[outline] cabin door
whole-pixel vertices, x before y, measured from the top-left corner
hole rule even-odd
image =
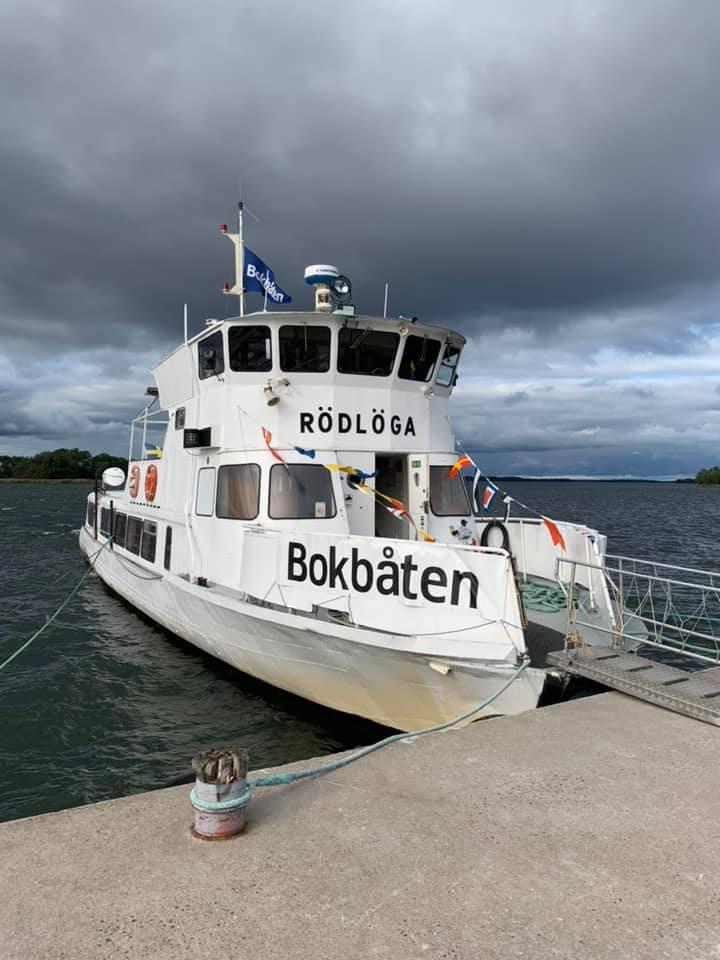
[[[407,478],[407,457],[401,454],[377,454],[375,460],[377,475],[374,481],[376,489],[380,492],[407,504],[408,483]],[[386,508],[389,504],[381,498],[376,498],[375,507],[375,536],[395,539],[414,539],[414,532],[408,522],[393,515]]]

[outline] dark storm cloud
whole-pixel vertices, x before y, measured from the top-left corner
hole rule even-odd
[[[511,378],[518,351],[529,350],[539,368],[552,376],[558,351],[574,354],[587,382],[598,379],[589,360],[612,348],[653,358],[703,354],[712,332],[720,273],[720,129],[715,120],[720,58],[720,6],[712,0],[635,2],[448,3],[439,20],[437,4],[369,2],[361,5],[211,2],[193,7],[160,0],[152,4],[24,0],[6,12],[0,43],[0,329],[8,358],[62,357],[68,389],[80,374],[97,383],[120,382],[119,371],[98,371],[102,347],[127,351],[126,365],[152,362],[180,332],[182,302],[188,299],[196,328],[205,316],[222,316],[235,307],[217,291],[232,275],[230,245],[215,234],[220,220],[231,220],[241,176],[247,201],[263,222],[247,221],[250,245],[267,260],[300,306],[309,302],[301,280],[304,265],[316,261],[335,262],[352,277],[359,309],[377,312],[388,279],[392,311],[450,323],[477,337],[508,329],[516,349],[496,341]],[[500,405],[533,417],[539,391],[518,383]],[[63,429],[36,397],[33,412],[13,419],[29,431]],[[97,427],[77,412],[77,395],[62,393],[70,430]]]

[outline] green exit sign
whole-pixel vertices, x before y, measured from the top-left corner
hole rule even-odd
[[[421,465],[421,460],[412,460],[411,463],[411,468],[420,468],[422,464]]]

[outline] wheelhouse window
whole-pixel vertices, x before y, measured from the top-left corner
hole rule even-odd
[[[461,348],[451,344],[447,344],[441,361],[436,381],[439,386],[453,386],[457,375],[456,371],[461,352]]]
[[[308,325],[282,325],[279,330],[280,368],[286,372],[328,372],[330,365],[330,345],[331,333],[328,327]]]
[[[205,379],[223,373],[225,368],[224,359],[224,353],[222,331],[218,331],[198,342],[198,371],[200,379]]]
[[[401,379],[412,380],[426,382],[430,380],[437,360],[440,348],[440,341],[422,336],[409,335],[406,339],[398,374]]]
[[[231,370],[241,372],[266,372],[272,369],[271,337],[270,328],[264,325],[237,325],[229,328],[228,337],[229,365]]]
[[[399,342],[399,334],[387,331],[344,327],[339,331],[338,344],[338,371],[347,374],[379,376],[389,376],[392,371]]]
[[[95,518],[95,505],[93,501],[88,501],[87,508],[87,518],[86,516],[87,525],[94,528]]]
[[[143,521],[134,517],[128,517],[127,521],[126,538],[125,547],[128,551],[137,555],[140,553],[140,546],[142,537]]]
[[[100,533],[105,536],[110,536],[111,531],[110,527],[111,523],[111,512],[109,508],[101,508],[100,515]]]
[[[256,464],[222,465],[218,471],[216,503],[216,516],[223,518],[250,520],[255,519],[259,511],[260,483],[260,467]]]
[[[269,516],[274,519],[317,519],[335,517],[336,509],[332,486],[332,478],[330,472],[322,465],[286,465],[276,464],[270,469]]]
[[[155,561],[157,536],[157,524],[152,521],[145,521],[143,527],[141,545],[141,554],[142,558],[152,563]]]
[[[450,477],[450,466],[430,466],[430,504],[433,514],[437,516],[469,516],[471,512],[464,481],[461,472],[454,477]]]

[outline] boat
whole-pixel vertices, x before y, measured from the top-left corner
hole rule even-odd
[[[105,584],[157,624],[242,672],[317,703],[408,732],[453,719],[495,695],[496,700],[478,715],[513,714],[536,707],[551,673],[545,657],[566,644],[568,607],[584,610],[590,639],[594,623],[606,637],[616,613],[601,569],[607,541],[596,529],[540,516],[510,516],[492,517],[473,501],[462,470],[472,459],[458,450],[448,414],[465,340],[460,333],[412,318],[363,315],[350,303],[351,282],[330,264],[311,265],[304,274],[315,298],[306,312],[290,308],[271,271],[244,247],[240,204],[237,233],[220,228],[235,246],[236,280],[223,291],[240,298],[239,316],[207,322],[203,331],[184,340],[154,367],[145,405],[131,425],[128,471],[107,470],[89,496],[79,546]],[[245,312],[249,278],[264,289],[263,310]],[[561,573],[568,561],[573,569],[572,584]],[[282,308],[266,310],[269,299]]]

